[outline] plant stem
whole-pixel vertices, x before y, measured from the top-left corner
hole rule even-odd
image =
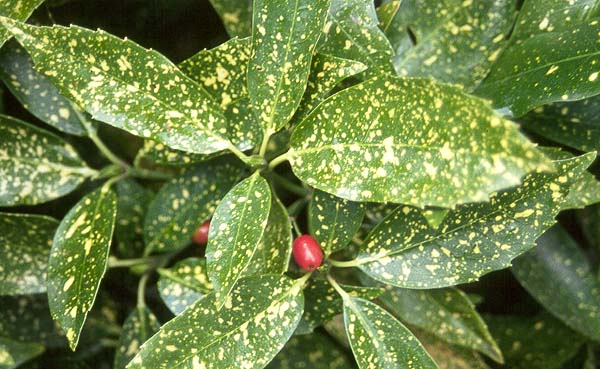
[[[309,200],[305,197],[304,197],[297,200],[286,208],[287,211],[289,216],[295,217],[299,213]]]
[[[273,180],[279,185],[290,192],[303,197],[308,194],[308,190],[301,186],[296,184],[284,177],[278,174],[273,172],[272,175]]]
[[[120,260],[112,256],[110,258],[109,256],[108,267],[111,268],[132,267],[133,266],[145,264],[149,264],[157,258],[153,257],[140,258],[128,259],[124,259]]]
[[[341,286],[334,280],[330,274],[331,273],[327,273],[326,277],[329,282],[334,288],[342,298],[345,302],[346,301],[349,299],[349,296],[347,292],[343,290]]]
[[[358,259],[356,259],[348,261],[340,261],[332,259],[328,259],[328,261],[332,266],[340,268],[346,268],[355,267],[362,264]]]
[[[295,217],[290,217],[290,221],[297,235],[298,236],[302,235],[302,232],[301,232],[297,223]]]
[[[272,129],[268,128],[269,129],[266,129],[260,148],[259,153],[260,156],[264,157],[266,153],[268,146],[269,141],[271,137],[274,132]]]
[[[145,289],[150,275],[150,271],[148,271],[142,275],[140,279],[138,284],[137,297],[137,306],[138,308],[142,308],[146,306],[145,301]]]
[[[169,180],[173,177],[171,175],[164,173],[150,170],[141,168],[130,167],[126,170],[128,174],[134,177],[146,179],[157,180]]]
[[[250,162],[250,158],[249,156],[245,154],[232,144],[229,144],[227,148],[232,153],[245,163],[247,164]]]
[[[275,168],[278,165],[287,160],[288,160],[291,155],[290,151],[287,151],[287,152],[275,158],[269,162],[268,168],[271,169]]]

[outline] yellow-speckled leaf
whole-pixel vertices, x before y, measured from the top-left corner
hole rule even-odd
[[[301,320],[295,332],[295,335],[303,335],[312,333],[314,329],[333,319],[337,315],[343,312],[343,303],[342,299],[330,283],[324,280],[313,278],[307,284],[304,290],[305,302],[304,312]],[[342,289],[351,296],[371,300],[375,299],[381,295],[385,290],[375,287],[369,287],[342,285]]]
[[[159,330],[160,324],[152,312],[146,306],[137,306],[130,314],[125,321],[122,328],[118,346],[116,347],[113,369],[124,369],[131,360],[139,352],[140,346]]]
[[[303,302],[301,283],[292,280],[285,276],[268,276],[254,277],[242,280],[234,289],[221,310],[217,309],[215,296],[212,294],[194,304],[162,327],[160,331],[143,346],[141,351],[126,368],[136,369],[207,368],[205,369],[230,368],[263,369],[283,346],[292,334],[302,314]]]
[[[380,29],[374,2],[361,0],[332,0],[325,28],[325,33],[319,43],[318,51],[345,59],[358,61],[368,67],[363,76],[370,77],[384,73],[394,74],[392,62],[393,49],[382,30]]]
[[[560,32],[572,29],[577,25],[600,15],[600,2],[597,0],[569,0],[567,5],[564,0],[526,0],[521,7],[514,30],[511,36],[511,41],[520,41],[541,33]]]
[[[82,136],[87,133],[79,118],[78,114],[70,101],[60,94],[56,88],[47,77],[34,70],[32,60],[24,49],[15,41],[10,41],[0,52],[0,77],[11,92],[21,103],[25,108],[42,121],[66,133]]]
[[[275,133],[289,121],[299,104],[305,90],[310,70],[312,54],[322,31],[329,6],[330,0],[254,0],[252,42],[252,54],[248,70],[248,88],[255,115],[260,118],[267,134]]]
[[[0,206],[31,205],[42,203],[68,194],[76,188],[88,177],[95,175],[96,171],[88,168],[71,145],[59,137],[49,132],[8,116],[0,115]]]
[[[318,241],[326,256],[347,246],[360,227],[362,223],[365,213],[365,208],[364,204],[346,200],[315,189],[308,211],[308,223],[310,232]]]
[[[269,369],[347,369],[355,367],[348,358],[346,352],[329,337],[319,333],[297,336],[292,337],[282,350],[266,368]]]
[[[360,62],[336,57],[331,55],[318,53],[313,56],[311,70],[308,81],[306,90],[294,117],[294,122],[299,122],[315,108],[318,104],[324,100],[327,96],[336,86],[340,82],[365,70],[366,66]]]
[[[516,0],[497,0],[475,1],[451,0],[408,0],[403,2],[386,33],[395,51],[393,62],[397,73],[402,76],[432,77],[440,81],[461,84],[468,90],[472,90],[489,72],[490,68],[507,44],[505,39],[513,25],[516,6]]]
[[[555,173],[533,173],[527,176],[521,186],[500,192],[492,196],[489,203],[481,203],[462,205],[449,212],[439,229],[435,230],[430,227],[420,210],[406,206],[396,210],[374,229],[365,242],[357,260],[359,267],[370,276],[382,282],[400,287],[430,289],[475,281],[488,272],[508,267],[513,259],[532,248],[536,239],[555,223],[555,217],[559,212],[571,186],[576,182],[595,157],[594,152],[576,158],[555,162],[558,169]]]
[[[25,362],[39,355],[45,351],[44,346],[38,343],[32,342],[21,342],[8,338],[0,337],[0,369],[11,369],[16,368]]]
[[[485,359],[478,353],[472,350],[465,349],[465,348],[448,344],[432,335],[427,334],[423,332],[415,332],[415,333],[419,340],[433,359],[438,365],[440,369],[491,369],[486,363]]]
[[[212,291],[212,285],[208,279],[205,259],[191,258],[187,258],[177,263],[171,268],[157,270],[160,276],[157,285],[158,291],[163,301],[174,315],[178,315],[186,308]]]
[[[189,78],[167,59],[156,51],[144,49],[130,40],[123,40],[100,30],[94,31],[74,26],[35,27],[12,21],[6,18],[0,18],[34,60],[36,69],[44,73],[59,89],[62,93],[88,112],[96,119],[127,131],[132,134],[157,141],[173,148],[196,153],[211,153],[225,149],[233,145],[227,138],[227,121],[221,109],[208,92]]]
[[[561,226],[555,226],[538,239],[538,246],[514,261],[512,271],[519,282],[540,304],[570,327],[590,338],[600,342],[600,282],[597,278],[594,270],[586,255],[579,249],[575,240]]]
[[[37,215],[0,213],[0,295],[15,295],[41,293],[46,291],[46,274],[48,266],[48,259],[55,231],[58,226],[58,221],[50,217]]]
[[[394,0],[385,3],[379,6],[376,10],[379,21],[379,27],[383,30],[381,31],[387,32],[401,5],[402,1],[398,0]]]
[[[0,16],[4,16],[18,20],[25,21],[39,5],[43,3],[44,0],[0,0]],[[0,26],[0,48],[11,36],[10,32],[2,26]]]
[[[210,225],[209,236],[206,253],[209,277],[215,288],[217,303],[222,306],[236,283],[243,275],[244,271],[253,258],[266,227],[271,205],[271,191],[269,185],[259,172],[255,173],[238,184],[230,190],[218,206]]]
[[[105,273],[116,216],[117,204],[117,197],[108,184],[83,197],[67,214],[58,227],[54,239],[49,260],[48,277],[48,290],[49,304],[53,319],[58,322],[65,333],[72,351],[76,348],[83,325],[96,297],[100,283]]]
[[[494,106],[516,116],[521,116],[534,108],[550,102],[580,100],[600,93],[600,71],[597,65],[600,61],[600,19],[594,19],[562,32],[540,34],[518,43],[514,43],[505,50],[487,77],[474,93],[492,101]]]
[[[252,0],[209,0],[217,12],[219,14],[228,33],[232,37],[241,37],[250,36],[252,27]]]
[[[491,192],[520,183],[522,175],[537,168],[549,168],[553,165],[519,131],[515,124],[496,115],[484,101],[465,94],[457,87],[440,84],[424,79],[390,77],[386,79],[376,78],[337,93],[321,103],[293,132],[289,157],[294,173],[309,185],[340,197],[355,201],[394,202],[423,206],[451,207],[460,203],[486,200]]]
[[[423,369],[437,369],[438,367],[414,335],[401,323],[382,308],[370,301],[354,297],[344,298],[344,322],[347,336],[356,360],[360,369],[402,369],[406,368]]]
[[[499,363],[503,362],[502,354],[483,320],[466,294],[459,289],[453,288],[426,290],[416,290],[395,288],[391,287],[379,298],[389,310],[405,322],[411,325],[416,326],[436,336],[440,339],[449,343],[480,351]]]
[[[243,169],[240,162],[236,160],[219,158],[189,167],[180,175],[170,181],[162,187],[150,205],[144,223],[144,235],[146,242],[146,253],[172,251],[183,247],[190,239],[192,235],[199,225],[210,218],[221,199],[243,174]]]
[[[144,231],[143,227],[144,221],[149,205],[154,197],[153,191],[144,187],[132,179],[126,179],[118,182],[115,187],[117,194],[117,217],[115,227],[115,237],[118,243],[117,245],[120,257],[133,258],[138,257],[143,254],[144,248]]]
[[[281,274],[287,271],[292,251],[292,227],[287,210],[276,195],[272,194],[271,206],[265,230],[252,259],[248,265],[244,273],[246,275]]]

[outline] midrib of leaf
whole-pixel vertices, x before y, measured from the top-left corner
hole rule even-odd
[[[159,271],[159,274],[171,280],[172,281],[182,285],[191,289],[197,292],[207,292],[210,290],[206,289],[202,289],[190,283],[189,283],[185,280],[176,276],[176,274],[168,270],[164,269]]]
[[[45,160],[39,160],[37,161],[33,160],[29,160],[23,157],[18,157],[0,156],[0,160],[5,160],[15,162],[20,162],[28,164],[32,166],[38,166],[42,164],[61,172],[73,173],[78,174],[85,177],[92,175],[97,172],[89,168],[83,167],[66,166]]]
[[[208,350],[212,346],[226,338],[227,338],[238,331],[240,327],[253,321],[256,316],[266,312],[272,306],[278,304],[293,293],[297,287],[295,283],[288,289],[288,293],[283,295],[282,297],[272,301],[265,309],[261,310],[255,314],[253,314],[253,318],[246,320],[241,324],[235,327],[230,331],[220,336],[216,339],[212,341],[200,348],[198,348],[198,352],[186,355],[173,367],[173,369],[181,367],[186,361],[195,356],[200,352]]]
[[[379,336],[376,332],[370,321],[363,316],[362,311],[359,311],[358,307],[354,303],[351,298],[347,298],[347,302],[349,306],[354,312],[356,314],[362,325],[368,333],[370,338],[378,341],[379,342],[384,342],[377,339]],[[376,350],[381,361],[385,363],[385,356],[380,356],[380,351],[376,345],[373,345]],[[384,346],[387,348],[387,345],[381,345]]]
[[[157,102],[165,108],[175,110],[182,114],[187,119],[191,122],[198,124],[203,128],[203,133],[213,138],[225,141],[229,143],[229,140],[216,134],[211,130],[204,126],[202,122],[195,119],[181,111],[180,112],[179,106],[175,105],[171,106],[146,90],[132,85],[125,81],[104,71],[100,68],[84,59],[68,58],[73,63],[78,61],[85,65],[96,68],[100,71],[99,74],[107,77],[127,87],[131,87],[136,88],[138,92],[152,100]],[[212,97],[201,85],[197,83],[182,72],[181,75],[184,81],[186,80],[204,93],[204,98],[215,102]],[[221,117],[225,123],[226,120],[221,111],[219,110],[214,112],[221,116]],[[113,36],[113,38],[119,41],[123,40]],[[145,48],[144,51],[149,52]],[[167,59],[168,64],[170,64]]]
[[[78,268],[77,289],[76,302],[78,307],[81,307],[80,302],[82,278],[83,268]],[[101,188],[101,194],[100,198],[96,201],[96,205],[94,207],[94,213],[92,214],[97,214],[102,201],[98,201],[104,199],[107,192],[110,191],[110,187],[108,187],[105,194]],[[80,265],[85,266],[89,255],[93,254],[91,252],[88,254],[84,253],[84,256]],[[98,284],[95,289],[93,295],[90,306],[91,307],[95,301],[96,295],[100,285]],[[77,314],[76,318],[76,322],[81,321],[80,317],[84,316],[85,319],[86,313],[81,314]],[[91,224],[93,230],[98,220],[94,217]],[[108,260],[105,258],[102,275],[106,270]],[[83,326],[81,325],[79,329],[77,341],[79,340],[79,335]],[[103,217],[99,217],[98,219],[99,220]]]
[[[512,74],[506,77],[500,79],[494,80],[481,86],[488,86],[497,84],[529,74],[552,66],[561,65],[568,62],[600,55],[600,51],[599,51],[588,54],[584,54],[564,59],[554,62],[547,63],[536,67],[535,68],[526,70],[522,72],[516,74]]]
[[[441,233],[430,238],[411,245],[405,248],[397,250],[391,250],[388,252],[380,252],[376,254],[378,255],[362,258],[358,257],[358,265],[366,264],[377,261],[382,258],[394,256],[405,252],[415,248],[438,240],[443,237],[450,235],[462,229],[473,225],[504,211],[506,207],[502,207],[473,220],[450,230],[444,233]],[[523,194],[508,205],[512,204],[524,199],[526,195],[528,196],[532,194],[535,195],[545,189],[545,185],[530,192],[523,193]],[[521,220],[517,219],[512,220],[524,224]],[[487,237],[484,233],[483,237]],[[376,227],[375,230],[379,228],[380,227]],[[546,182],[547,184],[551,182]],[[564,203],[564,196],[563,199]]]
[[[404,58],[402,58],[400,63],[395,67],[398,69],[404,66],[406,61],[418,56],[417,52],[420,51],[421,47],[424,43],[429,41],[433,39],[437,34],[440,29],[446,24],[446,22],[454,18],[455,15],[464,10],[461,6],[457,6],[453,11],[449,12],[447,17],[443,18],[433,30],[429,33],[421,40],[417,40],[417,44],[407,50]],[[446,1],[444,1],[444,5],[448,6]]]
[[[275,96],[275,100],[271,112],[267,128],[267,133],[274,129],[273,126],[276,126],[273,121],[274,117],[276,113],[276,109],[280,100],[280,95],[284,77],[282,73],[279,79],[277,87]],[[300,0],[295,0],[293,20],[292,19],[292,24],[287,40],[285,50],[285,61],[283,65],[283,70],[285,70],[285,65],[288,61],[289,56],[292,37],[296,24],[296,15],[298,11],[299,3]]]

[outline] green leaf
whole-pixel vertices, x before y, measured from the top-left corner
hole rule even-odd
[[[11,92],[27,110],[39,119],[65,133],[81,136],[86,135],[86,131],[78,117],[79,112],[76,112],[71,102],[60,94],[57,89],[48,78],[33,69],[33,63],[26,51],[17,42],[11,42],[0,51],[0,77]]]
[[[572,102],[561,102],[548,105],[537,108],[522,118],[522,125],[526,130],[534,133],[558,143],[586,152],[596,150],[600,150],[600,96],[596,96],[584,100]]]
[[[365,70],[366,66],[362,63],[325,54],[318,53],[313,56],[311,70],[308,81],[306,90],[294,117],[294,121],[300,122],[303,119],[327,97],[327,96],[340,82]]]
[[[502,354],[484,322],[465,293],[456,288],[425,290],[415,290],[395,288],[390,288],[379,298],[388,309],[403,321],[411,325],[416,326],[436,336],[440,339],[449,343],[480,351],[497,362],[502,363],[503,359]]]
[[[143,346],[141,351],[128,366],[128,369],[194,367],[199,368],[205,367],[258,369],[264,367],[284,345],[292,334],[302,314],[303,300],[301,285],[302,281],[294,281],[284,276],[267,275],[245,279],[238,283],[222,308],[217,310],[215,295],[212,294],[194,304],[162,327],[160,331]]]
[[[12,296],[0,296],[0,336],[24,342],[43,342],[48,348],[54,348],[66,346],[66,342],[59,328],[53,320],[49,311],[48,302],[46,294],[36,294],[34,295]]]
[[[354,263],[371,277],[384,283],[406,288],[428,289],[450,286],[477,280],[486,273],[508,267],[513,259],[532,248],[536,239],[555,223],[555,219],[570,188],[594,159],[595,154],[591,153],[573,159],[555,162],[558,169],[555,173],[533,173],[527,176],[521,186],[500,192],[491,197],[490,202],[463,205],[451,210],[438,230],[432,230],[419,209],[404,206],[399,208],[380,223],[365,240],[360,253]]]
[[[391,60],[394,51],[384,33],[379,27],[379,23],[373,1],[355,0],[332,0],[325,28],[325,33],[321,39],[318,48],[319,52],[362,63],[368,67],[363,77],[367,78],[382,74],[393,74],[394,72]]]
[[[0,337],[0,369],[11,369],[19,367],[23,363],[39,355],[44,352],[44,346],[38,343],[21,342],[6,338]]]
[[[251,52],[250,38],[239,39],[235,38],[211,50],[203,50],[178,65],[186,75],[204,87],[213,97],[225,111],[225,115],[228,121],[227,133],[230,140],[239,150],[246,150],[252,148],[260,141],[262,126],[254,116],[248,99],[247,82],[247,68]]]
[[[252,54],[248,68],[248,88],[255,115],[259,117],[268,135],[276,132],[290,120],[299,104],[305,90],[309,75],[312,55],[322,31],[329,6],[330,0],[296,0],[292,1],[274,0],[255,0],[253,13]]]
[[[600,93],[599,72],[596,65],[600,59],[600,21],[594,20],[562,32],[541,34],[530,38],[520,43],[514,43],[506,49],[492,69],[489,75],[477,89],[476,94],[485,98],[492,100],[494,107],[500,108],[515,116],[521,116],[534,108],[551,102],[580,100]]]
[[[150,205],[144,223],[144,235],[146,242],[146,254],[153,252],[167,252],[181,248],[190,238],[198,226],[211,217],[220,200],[242,175],[243,171],[239,161],[222,159],[201,163],[188,168],[180,175],[170,181],[162,187]]]
[[[250,36],[252,29],[252,0],[209,0],[221,18],[228,34],[232,37],[241,37]]]
[[[347,357],[346,353],[330,338],[318,333],[309,335],[293,336],[290,340],[266,368],[269,369],[343,369],[354,368],[355,366]]]
[[[131,313],[124,322],[119,340],[119,343],[116,349],[113,369],[124,369],[134,356],[139,352],[140,346],[159,330],[160,324],[152,312],[146,306],[137,306]]]
[[[117,197],[107,184],[83,197],[67,214],[60,224],[55,234],[49,260],[48,277],[48,288],[49,304],[53,319],[57,322],[65,332],[72,351],[76,348],[83,325],[96,297],[100,283],[105,273],[115,221],[117,208]]]
[[[393,0],[395,1],[390,1],[379,6],[376,10],[379,21],[379,26],[384,33],[387,32],[393,21],[400,8],[402,2],[399,0]]]
[[[484,101],[465,94],[457,87],[439,84],[423,79],[389,77],[385,79],[373,79],[335,94],[319,105],[294,131],[288,156],[295,174],[309,185],[340,197],[355,201],[396,202],[419,206],[451,207],[459,203],[487,200],[489,193],[519,183],[523,175],[537,168],[550,168],[552,164],[517,130],[517,126],[495,114]]]
[[[18,20],[25,21],[44,0],[0,0],[0,16],[4,16]],[[10,32],[0,25],[0,48],[11,36]]]
[[[214,286],[216,293],[216,300],[220,307],[224,304],[237,281],[243,276],[244,271],[252,259],[257,249],[267,224],[271,205],[271,192],[268,182],[257,172],[233,187],[218,206],[211,222],[209,233],[209,239],[206,250],[206,254],[209,277]]]
[[[271,195],[271,205],[266,227],[251,261],[244,272],[245,275],[278,274],[283,274],[288,268],[292,250],[292,226],[286,209],[277,196]]]
[[[208,279],[205,259],[191,258],[187,258],[177,263],[169,269],[158,269],[159,277],[157,288],[160,295],[163,301],[174,315],[178,315],[191,305],[196,301],[202,298],[212,291],[213,287]]]
[[[333,287],[327,281],[313,278],[308,283],[304,290],[305,302],[304,312],[301,320],[295,332],[296,335],[303,335],[312,333],[314,329],[333,319],[337,315],[343,312],[343,303],[342,299]],[[360,297],[368,300],[372,300],[380,296],[383,292],[381,288],[341,285],[345,292],[354,297]]]
[[[9,29],[30,54],[35,63],[36,69],[44,73],[58,87],[62,94],[68,97],[98,120],[122,129],[134,135],[155,140],[176,149],[197,153],[210,153],[220,151],[233,145],[227,140],[227,122],[219,106],[202,87],[187,77],[168,60],[156,51],[144,49],[130,40],[123,40],[100,30],[94,31],[74,26],[35,27],[12,21],[6,18],[0,19]]]
[[[583,252],[578,248],[576,243],[563,228],[555,226],[538,239],[538,246],[514,261],[512,270],[519,283],[539,302],[549,311],[575,330],[595,340],[600,340],[600,282],[596,277],[588,260]]]
[[[497,339],[506,359],[507,367],[518,369],[555,369],[562,368],[562,365],[575,355],[584,342],[584,338],[573,331],[549,314],[544,312],[533,317],[529,317],[505,315],[486,315],[486,320],[493,334]]]
[[[154,197],[154,193],[149,189],[145,188],[132,179],[120,180],[116,185],[117,199],[117,217],[115,227],[115,237],[118,242],[118,246],[119,254],[126,257],[136,257],[142,254],[144,250],[144,233],[143,224],[149,205]]]
[[[50,217],[38,215],[16,214],[0,213],[0,260],[0,295],[13,295],[41,293],[46,291],[46,276],[50,251],[55,230],[58,226],[58,221]]]
[[[430,208],[423,211],[423,215],[426,219],[431,228],[436,229],[441,225],[443,221],[446,217],[450,209]]]
[[[71,192],[76,188],[88,177],[95,175],[96,171],[87,167],[72,146],[56,135],[19,120],[0,114],[0,206],[31,205],[42,203],[65,195]]]
[[[457,346],[450,345],[432,335],[427,334],[423,332],[418,332],[416,334],[420,342],[438,365],[440,369],[491,369],[477,352]]]
[[[521,41],[538,34],[554,32],[559,32],[571,30],[581,23],[600,15],[600,3],[596,0],[570,0],[567,7],[563,0],[525,0],[521,8],[514,29],[511,36],[511,41]]]
[[[434,0],[416,0],[403,2],[399,11],[386,33],[396,51],[392,61],[399,76],[432,77],[440,81],[461,84],[468,90],[472,90],[488,73],[492,65],[505,47],[505,37],[509,32],[513,24],[516,5],[516,0],[463,1],[459,0],[442,1]],[[410,37],[414,37],[415,45]]]
[[[346,297],[344,301],[344,322],[348,338],[358,366],[362,369],[373,368],[389,369],[396,368],[438,368],[438,367],[417,339],[409,330],[391,315],[376,304],[360,298]]]
[[[347,246],[360,227],[365,214],[365,208],[364,204],[346,200],[315,189],[308,211],[309,216],[308,219],[310,234],[316,238],[323,250],[325,257],[330,254]]]
[[[137,162],[148,161],[155,165],[176,166],[185,166],[206,161],[223,154],[225,152],[220,152],[209,154],[195,154],[173,149],[160,143],[150,140],[145,140],[141,149],[137,152],[135,160]]]

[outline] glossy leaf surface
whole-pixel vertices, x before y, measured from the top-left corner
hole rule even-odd
[[[212,291],[212,285],[208,279],[205,259],[192,258],[188,258],[176,263],[173,267],[157,270],[160,275],[157,286],[158,291],[163,301],[174,315],[178,315],[197,300],[202,298]]]
[[[183,367],[201,368],[218,367],[222,368],[239,367],[250,369],[264,368],[284,345],[292,334],[302,314],[303,302],[301,286],[284,276],[269,276],[249,278],[238,284],[227,298],[225,305],[219,310],[216,306],[215,296],[212,294],[194,304],[168,323],[142,347],[141,351],[128,366],[128,369],[141,369],[146,368],[161,369]]]
[[[0,16],[4,16],[22,21],[26,20],[39,5],[43,3],[44,0],[2,0],[0,3]],[[0,25],[0,48],[11,36],[10,32],[6,29]]]
[[[357,260],[360,268],[373,278],[385,283],[407,288],[436,288],[474,281],[491,271],[508,267],[513,259],[532,248],[536,239],[555,223],[555,219],[570,188],[594,159],[595,154],[587,154],[576,158],[554,162],[558,169],[556,173],[533,173],[525,178],[523,185],[494,194],[489,203],[479,203],[460,206],[449,212],[439,229],[435,230],[430,227],[419,209],[402,206],[382,221],[372,232],[364,243]]]
[[[0,263],[0,295],[15,295],[41,293],[46,291],[46,276],[50,251],[54,234],[59,223],[51,217],[35,215],[0,213]]]
[[[127,318],[123,324],[118,346],[115,353],[114,364],[114,369],[124,369],[131,360],[139,351],[140,346],[159,330],[160,324],[152,312],[146,306],[141,307],[136,307]]]
[[[230,190],[216,209],[210,225],[209,238],[206,250],[206,254],[209,278],[215,287],[217,303],[221,306],[225,303],[235,283],[243,276],[243,272],[254,256],[267,224],[271,203],[271,190],[266,180],[260,176],[258,171],[251,176],[245,179]]]
[[[109,186],[105,185],[85,196],[70,210],[60,224],[55,234],[49,260],[48,277],[48,288],[49,304],[53,319],[57,321],[65,333],[72,351],[76,348],[82,327],[93,304],[106,269],[110,245],[114,228],[117,206],[117,199],[115,194]]]
[[[498,116],[483,101],[465,94],[455,87],[437,84],[428,80],[389,77],[385,79],[373,79],[335,94],[322,103],[293,132],[289,157],[294,173],[309,185],[340,197],[355,201],[398,202],[422,207],[426,205],[448,207],[461,203],[486,200],[491,192],[519,183],[524,174],[540,167],[548,169],[551,165],[517,129],[513,123]]]
[[[252,27],[252,0],[209,0],[221,18],[228,33],[231,37],[239,36],[240,37],[250,36]]]
[[[61,138],[49,132],[11,117],[0,115],[0,206],[31,205],[42,203],[68,194],[80,185],[87,178],[97,173],[93,170],[88,168],[73,147]]]

